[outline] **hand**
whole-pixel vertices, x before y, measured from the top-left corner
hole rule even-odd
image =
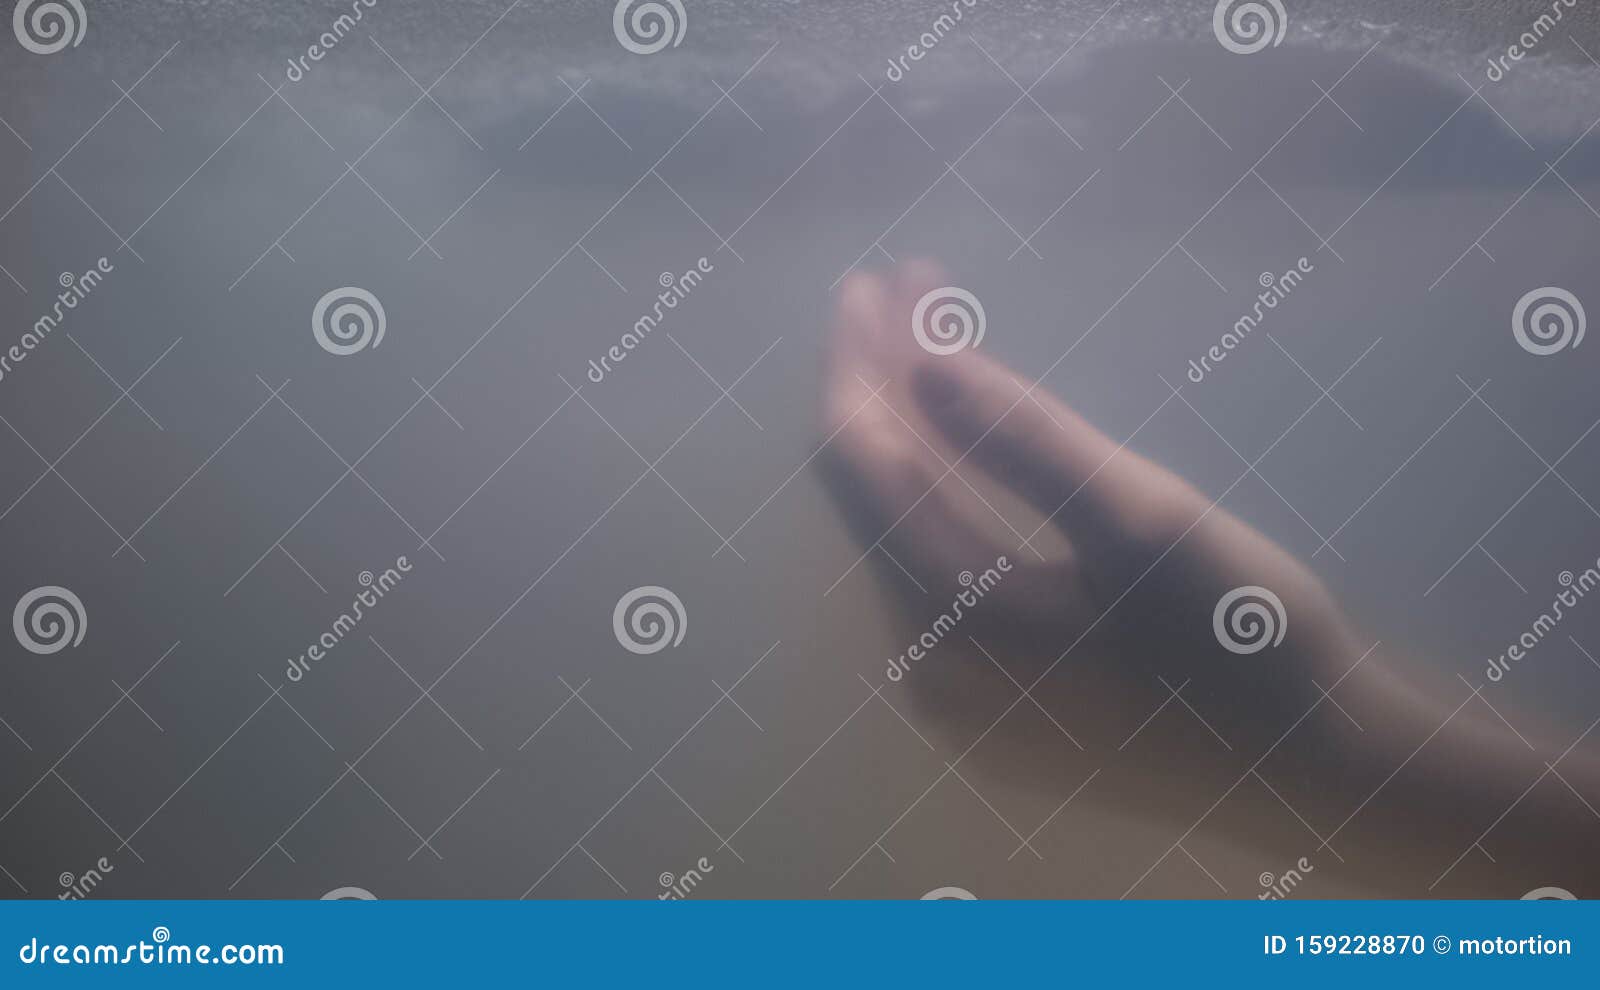
[[[936,356],[917,344],[911,316],[920,297],[947,282],[935,265],[916,261],[885,275],[852,273],[839,291],[822,404],[831,491],[907,611],[901,634],[909,647],[937,629],[937,645],[884,674],[908,685],[924,713],[1001,786],[1065,788],[1062,748],[1010,729],[1003,704],[1026,688],[1094,764],[1124,770],[1102,800],[1178,836],[1204,808],[1278,753],[1303,781],[1295,808],[1321,822],[1332,847],[1366,846],[1367,855],[1346,872],[1367,889],[1418,893],[1455,854],[1414,852],[1465,821],[1491,822],[1565,744],[1531,753],[1484,709],[1438,700],[1467,693],[1447,676],[1423,692],[1392,672],[1376,643],[1361,643],[1320,581],[1285,551],[1170,471],[1108,437],[1047,391],[1019,378],[974,348]],[[1577,882],[1573,846],[1588,821],[1523,856]],[[1275,600],[1254,615],[1213,625],[1220,601],[1244,587],[1265,588]],[[956,575],[992,570],[997,582],[954,623],[940,621],[964,589]],[[1286,814],[1277,797],[1253,782],[1234,796],[1280,818]],[[1549,805],[1570,819],[1570,800],[1540,792],[1523,802],[1525,813]],[[999,708],[977,700],[995,693],[996,665],[1006,672]],[[1591,777],[1592,761],[1567,762],[1568,776]],[[1451,725],[1451,745],[1427,745],[1443,726]],[[1164,703],[1175,715],[1149,718]]]
[[[1256,721],[1264,704],[1297,718],[1318,693],[1308,680],[1334,681],[1359,656],[1336,605],[1315,577],[1288,554],[1168,470],[1107,437],[1050,393],[1019,378],[974,348],[942,356],[924,351],[912,333],[911,314],[919,297],[945,283],[935,265],[911,262],[889,277],[855,272],[841,290],[831,346],[825,398],[825,430],[834,460],[833,489],[867,543],[876,541],[930,591],[932,603],[949,603],[959,590],[958,573],[981,573],[1003,556],[1010,566],[994,590],[963,616],[961,632],[1025,647],[1026,669],[1015,674],[1025,686],[1052,666],[1093,667],[1106,702],[1161,689],[1156,677],[1196,680],[1198,690],[1249,695]],[[1213,612],[1224,595],[1244,586],[1264,587],[1277,597],[1284,612],[1267,618],[1285,634],[1269,654],[1232,654],[1213,635]],[[1135,727],[1148,712],[1101,707],[1107,730]],[[1230,627],[1229,639],[1247,648],[1253,643]],[[1006,491],[986,496],[979,483]],[[1037,520],[1019,525],[1020,509]],[[919,597],[903,577],[896,585]],[[1083,663],[1089,653],[1105,663]]]

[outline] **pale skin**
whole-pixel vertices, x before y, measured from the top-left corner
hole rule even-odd
[[[831,489],[861,542],[880,546],[927,588],[924,597],[899,572],[884,570],[884,586],[905,593],[907,630],[916,633],[929,609],[951,601],[960,571],[981,571],[1005,554],[1014,570],[904,682],[933,726],[943,727],[958,754],[980,739],[972,757],[1003,787],[1064,788],[1050,765],[1064,750],[1010,737],[991,709],[974,713],[968,691],[999,676],[995,662],[1060,716],[1089,763],[1107,770],[1079,799],[1109,808],[1168,838],[1149,848],[1151,860],[1206,822],[1208,807],[1238,781],[1227,800],[1273,820],[1285,818],[1285,797],[1306,827],[1259,853],[1266,862],[1314,850],[1328,884],[1321,895],[1516,897],[1533,888],[1558,885],[1582,897],[1600,894],[1600,778],[1594,754],[1600,733],[1545,739],[1540,712],[1516,709],[1483,680],[1481,658],[1425,665],[1359,632],[1309,568],[1184,479],[1095,428],[1063,401],[975,349],[935,357],[917,346],[909,316],[922,293],[951,282],[932,262],[908,262],[887,273],[854,272],[839,288],[825,372],[823,419]],[[1243,584],[1267,587],[1282,599],[1289,620],[1282,644],[1249,656],[1226,652],[1212,633],[1212,610],[1222,596]],[[1185,680],[1181,695],[1210,725],[1177,710],[1134,731]],[[1258,782],[1275,778],[1278,797]]]

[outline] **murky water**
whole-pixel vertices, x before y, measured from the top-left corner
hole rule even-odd
[[[1248,697],[1214,695],[1202,669],[1182,712],[1154,677],[1113,701],[1066,663],[1013,711],[1021,686],[961,638],[917,685],[884,682],[885,664],[927,627],[945,574],[920,574],[844,523],[821,456],[823,369],[837,286],[848,272],[929,257],[983,303],[986,352],[1255,527],[1319,575],[1391,671],[1421,679],[1445,715],[1600,547],[1592,346],[1536,359],[1509,332],[1517,299],[1543,285],[1587,295],[1600,223],[1589,19],[1491,82],[1484,69],[1537,13],[1475,21],[1348,10],[1295,18],[1282,46],[1241,58],[1181,5],[976,5],[922,57],[889,70],[936,14],[899,4],[826,4],[795,11],[690,2],[683,44],[648,57],[625,52],[596,5],[380,3],[318,60],[296,63],[343,9],[96,7],[83,45],[51,58],[6,51],[0,166],[0,303],[18,337],[51,307],[60,274],[101,269],[103,281],[0,381],[6,595],[49,584],[72,588],[90,617],[84,644],[50,658],[6,650],[0,862],[33,895],[54,893],[59,871],[110,856],[105,896],[299,897],[354,883],[382,896],[648,896],[705,857],[704,896],[911,896],[952,883],[987,896],[1252,896],[1259,874],[1312,854],[1323,897],[1376,891],[1420,896],[1499,809],[1439,834],[1406,867],[1338,864],[1319,843],[1384,776],[1327,781],[1291,741],[1271,785],[1311,822],[1252,803],[1187,827],[1262,749],[1242,743],[1165,802],[1148,798],[1168,755],[1225,742],[1198,712],[1252,740]],[[1577,611],[1494,701],[1551,759],[1592,723],[1600,619]],[[610,620],[619,596],[647,584],[670,587],[688,614],[683,644],[647,657],[621,651]],[[310,319],[319,298],[348,285],[382,300],[382,344],[339,358],[318,347]],[[1510,896],[1563,878],[1520,876],[1515,856],[1457,866],[1434,893]],[[323,660],[287,670],[399,555],[412,569]],[[1227,358],[1198,367],[1275,275],[1303,275]],[[989,520],[1014,550],[1041,515],[998,495]],[[996,664],[1017,671],[1075,641],[1009,643]],[[1168,703],[1138,761],[1117,744]],[[1153,623],[1168,606],[1140,593],[1116,608]],[[654,327],[620,359],[610,354],[648,313]],[[1426,730],[1374,765],[1398,766]]]

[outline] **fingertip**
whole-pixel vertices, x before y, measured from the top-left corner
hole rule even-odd
[[[897,288],[901,295],[912,302],[929,292],[946,285],[948,278],[948,273],[940,263],[930,258],[920,257],[908,259],[897,267]]]
[[[863,270],[854,270],[847,274],[841,283],[837,295],[838,308],[843,312],[855,312],[872,308],[882,297],[884,290],[883,280],[878,274]]]

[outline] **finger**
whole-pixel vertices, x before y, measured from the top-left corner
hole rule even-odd
[[[824,412],[825,435],[832,435],[861,410],[866,400],[883,380],[878,353],[878,334],[885,322],[889,301],[888,289],[881,277],[867,272],[854,272],[847,277],[838,294],[826,357]]]
[[[986,470],[1012,487],[1066,529],[1071,539],[1091,544],[1110,540],[1153,539],[1191,521],[1198,496],[1184,480],[1112,440],[1043,388],[1029,390],[1007,368],[970,349],[919,365],[913,387],[928,417],[960,451],[968,451]]]
[[[970,497],[956,491],[936,453],[925,446],[904,417],[918,415],[908,389],[897,388],[888,374],[909,360],[902,337],[910,339],[909,325],[895,319],[905,285],[868,273],[854,273],[840,290],[829,352],[825,423],[828,429],[830,479],[860,540],[869,546],[881,544],[926,580],[942,582],[1004,553],[1004,545],[989,537],[975,519]]]
[[[872,375],[858,367],[857,372],[874,381],[890,380],[899,388],[908,388],[916,367],[932,356],[918,344],[913,328],[913,317],[919,300],[944,283],[946,273],[935,261],[915,259],[897,265],[889,274],[881,275],[865,272],[851,273],[840,292],[840,311],[835,321],[835,347],[871,369]]]

